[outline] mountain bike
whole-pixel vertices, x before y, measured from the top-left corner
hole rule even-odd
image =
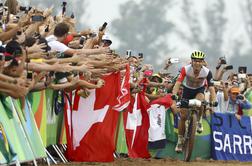
[[[206,106],[217,106],[217,103],[211,104],[205,101],[201,101],[197,99],[189,99],[191,100],[186,99],[182,99],[178,105],[179,107],[188,108],[186,121],[184,137],[183,149],[184,155],[184,161],[190,161],[191,156],[194,144],[195,137],[196,131],[197,122],[198,112],[198,108],[202,106],[204,107],[203,112],[205,112],[206,108]]]

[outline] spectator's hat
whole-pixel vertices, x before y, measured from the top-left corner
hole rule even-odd
[[[235,86],[233,86],[232,88],[231,86],[230,92],[233,93],[240,93],[240,91],[239,87]]]
[[[162,77],[158,74],[153,74],[150,80],[152,81],[156,81],[154,80],[157,79],[159,83],[162,83],[163,81]]]
[[[112,43],[112,41],[108,35],[103,35],[102,40],[102,42],[107,43],[109,45],[113,44]]]

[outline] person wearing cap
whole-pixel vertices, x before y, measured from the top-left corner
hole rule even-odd
[[[215,88],[214,88],[212,72],[208,68],[204,66],[205,62],[204,63],[205,57],[205,53],[204,53],[200,51],[194,51],[191,55],[191,64],[184,66],[181,70],[177,80],[173,88],[172,93],[172,97],[175,101],[178,100],[178,93],[180,89],[181,86],[183,86],[183,92],[181,98],[186,100],[195,99],[202,101],[204,101],[205,97],[204,93],[206,88],[207,87],[210,93],[210,102],[214,105],[216,105],[216,99]],[[184,139],[185,128],[185,124],[187,116],[188,110],[187,108],[179,108],[179,110],[181,117],[179,122],[178,133],[178,139],[177,144],[175,148],[175,151],[179,153],[182,152]],[[200,133],[203,131],[202,118],[203,107],[199,107],[198,110],[197,128],[197,132]]]
[[[102,48],[103,47],[109,47],[112,43],[112,41],[108,35],[103,35],[101,43]]]
[[[147,85],[147,90],[146,92],[148,93],[145,93],[149,100],[151,101],[157,99],[161,97],[163,97],[167,94],[166,93],[164,90],[164,82],[162,77],[158,74],[153,74],[153,75],[149,77],[149,81]]]
[[[238,86],[234,86],[230,88],[229,92],[229,96],[227,102],[227,107],[226,112],[229,113],[235,114],[235,115],[238,120],[240,120],[242,115],[243,115],[243,109],[250,109],[252,106],[250,102],[240,93],[240,90]]]

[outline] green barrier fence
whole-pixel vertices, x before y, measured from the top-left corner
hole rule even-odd
[[[40,158],[45,158],[46,154],[44,148],[53,144],[66,144],[66,135],[65,131],[63,110],[56,114],[53,105],[53,90],[46,90],[44,91],[30,93],[26,98],[23,110],[19,100],[15,100],[10,97],[0,95],[0,164],[6,164],[17,161],[22,162],[31,161]],[[169,109],[166,113],[166,125],[165,129],[167,140],[165,148],[161,149],[149,150],[153,157],[162,158],[170,157],[169,158],[181,159],[184,157],[180,154],[178,154],[174,151],[177,139],[177,130],[174,126],[174,117]],[[200,158],[203,159],[209,159],[211,156],[211,149],[210,145],[211,141],[211,131],[209,121],[209,119],[203,119],[203,125],[204,129],[203,133],[196,135],[196,139],[192,157],[192,159]],[[121,111],[117,130],[118,134],[116,140],[116,149],[118,153],[128,153],[123,122],[122,113]],[[252,110],[244,110],[244,115],[252,115]],[[252,93],[245,95],[252,102]]]

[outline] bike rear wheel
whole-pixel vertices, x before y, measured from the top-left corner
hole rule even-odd
[[[193,149],[195,137],[196,130],[197,118],[197,113],[194,111],[193,111],[189,120],[189,124],[187,132],[187,137],[185,138],[184,151],[184,161],[190,161],[191,156]]]

